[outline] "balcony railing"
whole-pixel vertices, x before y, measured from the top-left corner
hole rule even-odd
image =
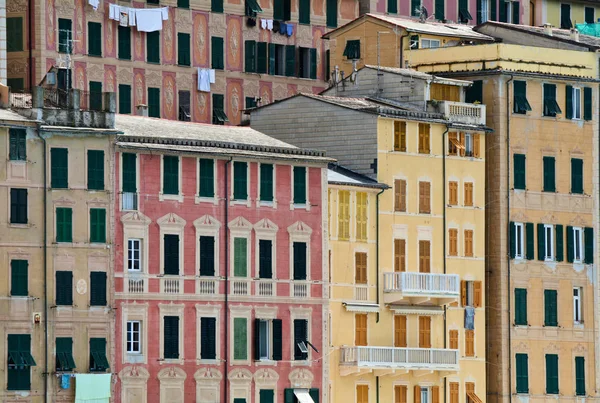
[[[132,294],[139,294],[144,293],[144,278],[129,278],[128,281],[128,292]]]
[[[486,112],[485,105],[471,104],[458,102],[444,101],[444,114],[447,119],[453,122],[484,125],[486,121]]]
[[[122,210],[136,210],[138,209],[137,204],[138,199],[137,197],[137,193],[136,193],[125,192],[121,193],[121,200]]]
[[[234,279],[232,280],[231,281],[231,294],[235,296],[246,296],[250,294],[250,285],[249,280],[245,279],[241,280],[242,279]]]
[[[368,369],[390,369],[423,370],[454,371],[459,369],[459,350],[441,349],[410,348],[361,346],[359,347],[341,347],[340,352],[340,364],[346,366]]]
[[[217,279],[204,279],[202,278],[198,280],[197,293],[201,295],[215,295],[217,292]]]
[[[271,281],[265,280],[260,280],[256,282],[256,294],[259,296],[274,296],[275,294],[275,283]]]
[[[305,282],[300,282],[294,281],[292,284],[292,297],[300,298],[304,298],[309,297],[309,293],[310,287],[309,283]]]
[[[166,277],[168,278],[162,278],[161,281],[162,288],[162,292],[166,294],[180,294],[183,288],[181,285],[181,279],[176,277],[174,278],[170,278]]]
[[[460,294],[460,279],[458,275],[452,274],[424,273],[408,272],[389,272],[384,274],[384,303],[390,303],[399,302],[404,300],[413,303],[420,303],[431,302],[441,305],[456,301]]]
[[[368,301],[368,285],[355,285],[354,290],[354,297],[355,301]]]

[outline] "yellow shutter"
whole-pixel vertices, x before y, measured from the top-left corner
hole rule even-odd
[[[355,314],[355,342],[356,346],[367,346],[367,314]]]
[[[473,157],[478,158],[480,157],[480,134],[473,134]]]
[[[339,239],[345,240],[349,239],[349,221],[350,217],[349,210],[350,191],[339,191],[338,200],[339,198],[338,204],[339,208],[338,217],[338,235]]]
[[[474,299],[473,306],[476,308],[481,306],[482,304],[482,282],[480,281],[474,281],[473,284],[473,295]]]
[[[405,272],[405,255],[406,241],[403,239],[395,239],[394,242],[394,272]]]
[[[431,212],[430,203],[430,182],[419,182],[419,213],[424,214],[428,214]]]
[[[419,316],[419,348],[431,348],[431,317],[425,316]]]
[[[395,386],[395,403],[407,403],[407,386],[405,385],[399,385]]]
[[[406,122],[398,121],[394,121],[394,151],[405,152],[406,150]]]
[[[363,192],[357,192],[356,195],[357,208],[356,227],[356,239],[358,240],[367,241],[367,193]]]
[[[450,403],[459,403],[459,383],[455,382],[451,382],[450,384],[449,382],[450,396]]]
[[[394,320],[395,321],[394,326],[394,347],[407,347],[407,328],[406,330],[407,317],[404,315],[395,315]]]
[[[473,357],[474,355],[474,330],[470,330],[466,329],[465,332],[465,356],[469,357]]]
[[[467,283],[465,280],[461,280],[461,305],[463,306],[467,306]]]
[[[439,394],[440,394],[439,390],[439,386],[432,386],[431,389],[431,395],[432,395],[431,399],[431,403],[439,403]]]
[[[367,254],[362,252],[356,252],[355,255],[355,284],[367,284]]]
[[[419,123],[419,153],[429,154],[430,152],[430,138],[429,140],[430,125],[425,123]]]
[[[459,348],[458,345],[458,330],[450,330],[449,333],[449,342],[450,340],[449,347],[451,349],[455,349],[455,350]]]
[[[414,387],[414,398],[413,396],[414,403],[421,403],[421,390],[420,386],[416,385]],[[425,402],[423,403],[428,403],[426,402]]]

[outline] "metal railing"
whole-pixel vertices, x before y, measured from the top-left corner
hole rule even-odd
[[[458,275],[454,274],[423,273],[409,272],[389,272],[384,274],[384,292],[401,292],[406,294],[427,295],[451,295],[458,296],[460,292],[460,279]]]
[[[459,365],[459,350],[441,349],[382,347],[361,346],[357,347],[340,347],[340,364],[367,367],[430,369],[434,370],[445,369],[458,369]]]

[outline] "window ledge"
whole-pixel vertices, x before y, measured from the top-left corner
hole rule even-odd
[[[292,367],[296,367],[301,366],[299,367],[306,366],[310,366],[311,364],[309,360],[298,360],[296,361],[292,361],[291,364]]]
[[[221,364],[221,360],[219,358],[213,359],[206,359],[196,358],[196,364],[199,365],[203,364],[206,365],[219,365]]]
[[[291,203],[290,206],[290,210],[297,210],[301,209],[303,210],[310,211],[310,203],[306,203],[302,204]]]
[[[184,360],[182,359],[160,359],[159,362],[160,365],[170,365],[175,364],[182,365],[184,364]]]
[[[11,228],[26,229],[33,227],[34,226],[28,223],[23,224],[17,223],[9,223],[9,225],[7,225]]]
[[[169,194],[159,193],[159,201],[169,201],[169,200],[178,202],[183,203],[184,196],[183,194],[173,195]]]
[[[278,204],[276,199],[272,200],[274,201],[265,201],[257,200],[257,207],[269,207],[275,209],[277,209],[277,204]]]
[[[244,205],[248,207],[250,207],[251,201],[250,203],[250,198],[249,198],[245,200],[235,199],[230,200],[230,206],[237,205]]]
[[[127,354],[126,352],[126,363],[130,363],[134,364],[139,363],[144,363],[145,365],[146,361],[145,356],[141,353],[132,353],[128,352]]]
[[[255,365],[260,366],[277,366],[277,361],[269,359],[259,359],[261,360],[256,360],[254,361]]]
[[[204,197],[196,195],[195,198],[195,204],[206,203],[210,203],[216,205],[218,205],[218,198],[216,195],[213,197]]]

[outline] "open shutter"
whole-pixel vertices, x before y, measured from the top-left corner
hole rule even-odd
[[[272,322],[273,347],[272,359],[275,361],[279,361],[282,360],[282,319],[273,319]]]
[[[414,395],[413,399],[414,403],[421,403],[421,390],[420,386],[416,385],[414,387]],[[425,403],[427,403],[426,401]]]
[[[584,240],[585,244],[584,257],[584,263],[589,264],[593,264],[594,260],[594,241],[593,228],[587,226],[584,230]]]
[[[481,153],[480,152],[480,134],[474,134],[472,135],[473,143],[472,147],[473,149],[473,157],[476,158],[480,158]]]
[[[556,243],[555,253],[556,261],[558,262],[562,262],[564,258],[564,253],[563,232],[563,225],[555,225],[555,229]]]
[[[519,24],[520,18],[520,11],[519,2],[517,1],[513,1],[512,4],[512,21],[510,21],[514,24]]]
[[[295,403],[296,401],[293,389],[289,388],[286,388],[284,391],[284,403]]]
[[[310,50],[309,48],[310,60],[310,78],[313,79],[317,79],[317,49],[315,48],[311,48]]]
[[[545,243],[544,228],[544,224],[538,222],[537,227],[538,251],[538,260],[543,261],[545,260]]]
[[[566,227],[567,249],[567,262],[572,263],[574,260],[574,239],[573,228],[572,226],[568,226]]]
[[[461,280],[461,306],[467,306],[467,283],[465,280]]]
[[[569,85],[568,84],[565,88],[565,95],[566,115],[566,119],[572,119],[573,117],[573,102],[572,104],[573,96],[573,87]]]
[[[256,41],[251,40],[247,40],[245,43],[245,72],[256,72]]]
[[[276,56],[276,44],[272,43],[269,43],[269,50],[268,55],[269,59],[268,66],[268,72],[270,75],[274,75],[275,73],[276,62],[275,64]]]
[[[296,75],[296,49],[295,45],[285,45],[285,58],[286,62],[285,66],[285,76],[292,77]]]
[[[255,319],[254,322],[254,359],[256,360],[260,360],[260,319]]]
[[[319,397],[319,389],[317,388],[312,388],[310,389],[309,390],[309,394],[311,398],[312,398],[314,403],[318,403],[320,402]]]
[[[535,256],[534,235],[534,227],[533,223],[526,223],[525,225],[526,247],[526,259],[529,260],[534,260]]]
[[[584,120],[592,120],[592,88],[588,87],[584,87],[583,91],[584,93]]]
[[[510,222],[509,225],[509,244],[510,256],[513,260],[514,259],[516,255],[516,243],[517,241],[515,231],[516,231],[516,227],[514,222]]]
[[[481,307],[482,303],[482,282],[480,281],[474,281],[473,284],[473,292],[474,298],[473,307],[476,308]]]

